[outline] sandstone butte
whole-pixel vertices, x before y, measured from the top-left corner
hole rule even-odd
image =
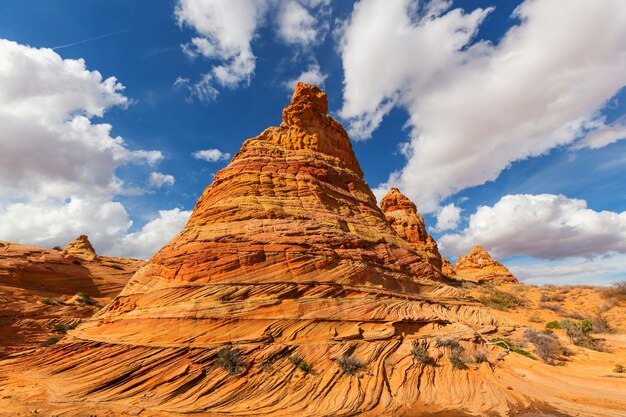
[[[327,96],[314,85],[297,84],[291,104],[284,109],[282,123],[246,141],[227,167],[217,173],[198,201],[186,226],[136,273],[121,293],[109,304],[55,345],[22,359],[0,364],[0,409],[41,410],[66,416],[100,415],[305,416],[420,416],[442,411],[444,415],[507,415],[525,410],[543,410],[551,405],[563,411],[574,410],[586,416],[623,416],[626,412],[623,381],[570,383],[548,377],[554,369],[486,341],[496,335],[514,335],[519,330],[513,322],[465,297],[461,290],[444,284],[440,273],[417,253],[415,246],[401,238],[387,220],[366,183],[344,128],[327,113]],[[467,363],[467,370],[453,367],[455,354]],[[470,363],[475,352],[485,353],[487,361]],[[572,386],[576,398],[561,394]]]
[[[500,262],[492,258],[488,252],[480,246],[475,246],[467,255],[459,257],[454,268],[457,278],[470,281],[509,282],[515,283],[519,280]]]
[[[424,219],[417,211],[417,206],[396,188],[392,188],[382,199],[380,205],[388,221],[400,237],[411,244],[421,257],[432,265],[438,271],[442,271],[442,257],[438,250],[438,246],[435,240],[430,236],[426,230]]]
[[[145,262],[126,258],[98,257],[86,236],[81,236],[66,247],[63,251],[0,241],[0,354],[12,353],[37,346],[49,337],[59,336],[51,327],[56,324],[73,326],[82,318],[90,317],[97,310],[96,303],[109,303],[124,287],[130,278]],[[76,293],[82,293],[96,299],[89,302],[76,302]]]

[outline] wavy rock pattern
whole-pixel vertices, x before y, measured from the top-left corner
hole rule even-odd
[[[417,415],[421,412],[465,409],[475,413],[502,413],[529,405],[532,401],[513,387],[526,384],[495,365],[501,349],[486,343],[481,334],[502,327],[513,328],[510,321],[466,298],[460,290],[442,284],[442,275],[390,226],[365,181],[342,126],[327,115],[326,95],[314,86],[297,84],[292,103],[283,112],[283,122],[246,141],[227,167],[219,172],[201,196],[187,225],[133,277],[119,296],[96,315],[69,334],[73,337],[27,362],[28,375],[47,386],[51,401],[78,401],[103,407],[135,406],[152,412],[201,413],[206,416],[280,416]],[[443,339],[459,340],[462,358],[467,363],[476,350],[486,350],[490,363],[470,364],[467,370],[454,369],[449,359],[454,349],[441,343]],[[436,363],[417,360],[411,351],[417,342]],[[344,373],[339,358],[353,358],[355,371]],[[224,361],[229,361],[236,373],[225,370]]]

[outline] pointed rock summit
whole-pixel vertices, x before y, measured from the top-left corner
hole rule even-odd
[[[205,415],[328,416],[361,414],[388,415],[396,410],[428,403],[430,411],[445,409],[451,402],[486,412],[515,399],[505,383],[496,383],[493,369],[460,377],[446,358],[427,368],[415,360],[412,350],[419,346],[435,357],[443,358],[450,346],[436,343],[437,338],[455,338],[469,356],[482,347],[477,329],[511,323],[464,296],[462,292],[441,283],[441,275],[391,228],[365,181],[347,135],[340,124],[327,115],[326,95],[315,86],[299,83],[281,123],[246,141],[227,167],[219,171],[199,199],[186,226],[137,273],[114,301],[73,331],[37,362],[50,390],[65,401],[102,403],[179,413],[201,413]]]
[[[94,248],[93,247],[88,238],[88,236],[83,234],[79,236],[65,247],[64,253],[86,261],[92,261],[98,258]]]
[[[455,272],[460,279],[466,279],[476,281],[511,282],[515,283],[519,281],[515,277],[503,264],[492,258],[488,252],[480,246],[475,246],[468,255],[459,257],[456,263]]]
[[[438,246],[435,240],[428,234],[423,217],[418,213],[416,205],[411,201],[397,188],[391,188],[389,192],[383,198],[380,205],[387,219],[400,237],[410,243],[423,258],[439,271],[442,271],[442,258],[438,250]]]

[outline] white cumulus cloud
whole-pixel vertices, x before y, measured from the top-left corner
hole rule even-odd
[[[164,174],[159,172],[153,172],[150,174],[149,181],[150,185],[156,188],[160,188],[166,185],[174,185],[175,180],[174,176],[168,174]]]
[[[319,86],[321,88],[323,88],[327,75],[321,72],[320,66],[317,64],[312,64],[297,77],[293,79],[287,81],[283,84],[288,90],[293,91],[297,82],[302,82]]]
[[[501,171],[514,161],[542,154],[557,146],[572,143],[599,123],[599,111],[626,83],[626,8],[621,0],[590,1],[578,0],[524,1],[513,15],[520,23],[511,27],[497,43],[472,42],[477,30],[491,9],[476,9],[470,12],[449,8],[453,2],[429,2],[424,10],[417,1],[361,0],[342,30],[340,49],[344,71],[344,102],[341,115],[349,121],[351,135],[366,139],[394,106],[403,107],[409,114],[410,139],[402,148],[407,161],[403,168],[391,174],[382,189],[398,186],[426,212],[436,211],[444,198],[465,188],[496,179]]]
[[[493,206],[481,206],[470,216],[468,226],[458,234],[447,234],[438,239],[445,254],[456,256],[467,252],[475,245],[482,245],[495,257],[507,257],[523,255],[550,260],[571,257],[584,257],[591,258],[618,253],[626,254],[626,212],[596,211],[589,208],[584,200],[568,198],[562,195],[544,194],[535,195],[521,194],[504,196]]]
[[[204,160],[210,162],[216,162],[230,159],[231,155],[228,153],[223,152],[218,149],[207,149],[205,150],[201,150],[197,151],[192,154],[194,158]]]
[[[115,172],[123,164],[134,163],[156,166],[163,156],[158,150],[130,150],[122,137],[111,135],[112,125],[104,123],[94,123],[93,116],[101,117],[111,107],[126,107],[130,100],[123,94],[124,86],[113,77],[105,78],[97,71],[89,71],[83,59],[64,59],[51,49],[31,47],[0,38],[0,145],[0,239],[49,247],[66,244],[80,234],[87,233],[100,254],[109,254],[116,250],[131,229],[132,223],[124,206],[115,200],[116,195],[127,192],[124,182]],[[149,256],[152,248],[166,242],[172,236],[160,235],[142,253],[138,248],[134,253],[143,257]],[[162,181],[170,181],[166,175]]]
[[[456,229],[458,226],[461,219],[461,209],[453,204],[449,204],[441,208],[441,209],[437,214],[437,221],[435,227],[435,231],[441,232],[447,230]]]

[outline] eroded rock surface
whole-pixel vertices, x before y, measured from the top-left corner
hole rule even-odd
[[[508,282],[518,282],[514,275],[500,262],[492,258],[486,250],[479,246],[475,246],[468,255],[458,257],[455,267],[457,278],[475,281]]]

